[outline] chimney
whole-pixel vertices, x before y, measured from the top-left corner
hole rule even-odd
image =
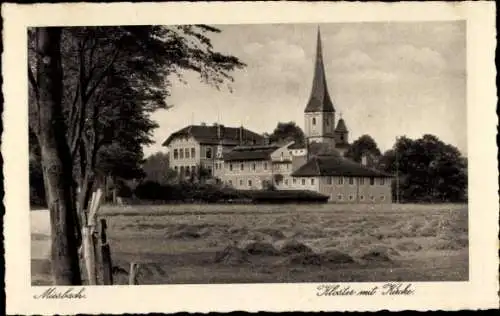
[[[220,132],[219,138],[222,140],[224,137],[224,125],[220,124],[218,125],[219,127],[219,134]]]
[[[270,139],[269,135],[266,133],[263,135],[264,143],[264,145],[269,145]]]
[[[368,158],[366,154],[363,154],[361,158],[361,163],[362,165],[367,166],[368,162]]]
[[[240,126],[239,131],[239,142],[241,146],[243,143],[243,126]]]

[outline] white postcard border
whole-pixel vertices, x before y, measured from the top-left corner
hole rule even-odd
[[[496,137],[496,98],[494,54],[495,50],[495,11],[493,2],[433,3],[278,3],[151,3],[2,5],[2,12],[4,20],[3,89],[5,104],[3,117],[4,123],[2,154],[4,159],[5,215],[4,227],[5,241],[7,313],[12,314],[137,313],[155,312],[264,311],[370,311],[383,309],[394,310],[454,310],[498,307],[498,180]],[[31,287],[30,282],[30,253],[28,169],[27,96],[28,85],[27,72],[26,26],[63,25],[173,24],[307,23],[381,21],[436,21],[440,20],[467,20],[467,114],[469,173],[469,210],[470,282],[412,282],[416,292],[411,296],[333,297],[316,297],[316,283],[273,284],[179,285],[85,287],[86,299],[76,300],[38,300],[33,297],[43,291],[43,287]],[[348,283],[354,288],[369,288],[372,283]]]

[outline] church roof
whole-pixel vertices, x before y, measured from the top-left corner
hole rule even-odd
[[[222,125],[217,126],[199,125],[190,125],[171,134],[164,142],[161,146],[168,146],[173,139],[183,136],[185,137],[190,136],[194,137],[200,144],[216,144],[231,145],[235,146],[240,144],[240,132],[243,143],[253,143],[260,144],[264,142],[264,137],[256,133],[242,127],[226,127]],[[220,138],[218,137],[220,132]]]
[[[340,118],[337,124],[335,131],[338,132],[348,132],[348,130],[345,123],[344,119]]]
[[[333,156],[326,157],[313,157],[308,162],[292,173],[292,176],[300,177],[319,176],[340,176],[363,177],[390,177],[392,176],[349,160],[345,158]]]
[[[316,54],[314,74],[311,94],[309,100],[305,109],[305,112],[334,112],[335,110],[329,94],[326,79],[323,61],[322,50],[321,38],[319,28],[318,29]]]
[[[307,147],[303,144],[301,144],[296,142],[291,145],[287,147],[289,148],[287,149],[304,149]]]
[[[260,160],[267,160],[271,158],[271,154],[275,151],[280,147],[276,145],[264,145],[262,146],[239,146],[234,148],[223,156],[224,161],[239,161]]]

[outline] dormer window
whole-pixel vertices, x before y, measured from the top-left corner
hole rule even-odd
[[[313,117],[312,120],[312,124],[315,125],[316,125],[316,118]]]

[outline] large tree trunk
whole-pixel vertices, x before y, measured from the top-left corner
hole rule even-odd
[[[72,195],[72,161],[68,145],[66,141],[66,128],[63,116],[61,103],[62,85],[61,55],[60,50],[61,28],[37,28],[37,44],[38,62],[36,75],[39,94],[37,115],[39,127],[37,135],[41,149],[41,159],[46,187],[46,196],[50,213],[52,242],[51,262],[55,285],[81,285],[81,279],[77,249],[75,207]]]

